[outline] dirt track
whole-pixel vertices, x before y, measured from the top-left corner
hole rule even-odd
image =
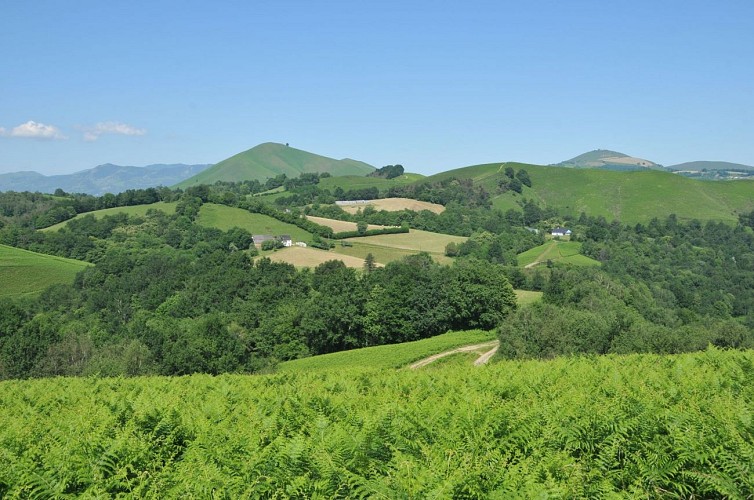
[[[418,361],[410,365],[409,368],[416,369],[423,367],[437,360],[450,355],[458,353],[473,352],[480,354],[480,356],[473,364],[477,366],[487,363],[495,353],[499,346],[499,340],[494,340],[486,343],[464,346],[431,356]]]

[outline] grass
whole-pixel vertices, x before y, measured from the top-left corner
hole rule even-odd
[[[524,187],[522,195],[510,192],[493,196],[493,206],[499,210],[520,209],[518,203],[524,198],[532,198],[544,207],[553,207],[576,216],[583,212],[593,216],[603,216],[609,220],[617,219],[627,223],[645,223],[655,217],[662,219],[674,212],[680,220],[698,219],[702,220],[737,221],[737,213],[754,210],[754,183],[745,181],[717,182],[701,181],[666,172],[656,171],[636,171],[624,172],[594,169],[576,169],[525,164],[511,162],[483,164],[448,171],[425,178],[422,183],[454,177],[471,179],[494,195],[497,191],[497,182],[504,174],[505,167],[510,166],[516,170],[523,168],[528,172],[533,184],[532,188]]]
[[[376,187],[383,192],[391,187],[411,184],[425,178],[420,174],[407,173],[392,179],[362,176],[343,176],[326,178],[321,180],[318,187],[332,191],[339,187],[345,191],[357,189]]]
[[[213,184],[218,181],[240,181],[256,179],[263,182],[280,174],[286,174],[288,178],[298,177],[301,173],[322,172],[329,172],[332,176],[353,175],[365,175],[373,171],[373,167],[365,163],[349,159],[339,160],[311,153],[281,144],[273,143],[264,143],[219,162],[208,169],[176,185],[182,188],[202,184]]]
[[[85,262],[37,253],[0,244],[0,294],[0,298],[11,298],[35,295],[41,292],[51,285],[62,283],[72,283],[77,273],[91,264]]]
[[[541,245],[533,248],[522,253],[517,256],[519,266],[530,267],[550,261],[554,263],[567,264],[577,266],[599,266],[600,262],[580,254],[581,243],[568,241],[551,240]]]
[[[325,262],[333,260],[340,260],[344,262],[347,267],[358,269],[364,268],[364,259],[353,256],[339,254],[309,247],[306,248],[294,246],[262,254],[276,262],[285,262],[293,265],[298,268],[306,267],[313,268]]]
[[[405,343],[370,347],[294,360],[282,363],[278,365],[277,371],[285,373],[292,372],[333,371],[352,368],[361,368],[378,369],[403,367],[417,360],[460,346],[479,343],[496,339],[496,333],[492,331],[471,330],[473,331],[450,332],[426,339]]]
[[[342,246],[340,242],[336,242],[336,245],[333,251],[341,255],[355,257],[361,259],[365,259],[367,255],[371,253],[377,263],[384,264],[401,259],[407,256],[417,254],[415,250],[393,248],[388,246],[376,245],[372,245],[365,242],[351,242],[351,240],[343,240],[353,245],[351,246]],[[433,259],[439,262],[444,263],[452,262],[450,258],[443,256],[445,255],[432,254]]]
[[[206,227],[214,227],[226,231],[234,227],[245,229],[255,235],[263,234],[278,235],[289,234],[294,241],[311,242],[312,235],[306,231],[294,225],[279,221],[267,215],[251,213],[243,209],[210,203],[204,203],[197,219],[197,223]]]
[[[144,216],[150,209],[160,210],[168,214],[175,213],[176,203],[158,202],[151,204],[117,207],[98,210],[76,215],[72,220],[78,219],[88,215],[92,215],[97,218],[123,213],[133,216]],[[65,221],[49,227],[40,230],[42,231],[57,231],[66,225],[70,221]]]
[[[344,240],[347,244],[351,243],[351,247],[336,245],[335,252],[364,259],[368,253],[372,253],[376,262],[383,264],[422,252],[427,252],[437,261],[441,263],[449,263],[453,261],[444,255],[445,246],[450,242],[461,243],[468,238],[462,237],[411,229],[409,233],[403,233],[351,238]]]
[[[542,298],[543,292],[522,290],[514,290],[517,299],[517,303],[520,307],[524,307],[532,304],[538,301]]]
[[[355,222],[344,221],[313,216],[307,216],[307,219],[317,224],[332,228],[334,232],[357,231],[357,223]],[[369,224],[367,229],[382,229],[387,226]]]

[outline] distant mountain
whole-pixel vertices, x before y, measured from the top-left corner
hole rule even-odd
[[[754,171],[754,166],[721,161],[693,161],[670,166],[666,167],[673,171],[686,171],[695,172],[704,170],[749,171]]]
[[[618,171],[651,169],[654,170],[664,170],[664,167],[654,162],[640,158],[630,156],[619,152],[607,150],[595,150],[580,155],[573,158],[554,165],[555,166],[574,168],[596,168],[608,170],[618,170]]]
[[[212,184],[218,181],[236,182],[255,179],[261,181],[283,174],[289,177],[296,177],[303,173],[322,173],[327,172],[334,176],[356,175],[362,176],[374,171],[374,167],[366,163],[350,159],[339,160],[311,153],[281,144],[275,143],[263,143],[253,148],[233,156],[216,164],[210,168],[191,178],[179,183],[176,187],[185,188],[193,185],[204,184]]]
[[[61,175],[45,176],[36,172],[19,172],[4,174],[0,174],[0,191],[37,191],[47,193],[51,193],[59,188],[70,193],[85,193],[95,195],[101,195],[108,192],[116,194],[129,189],[136,189],[160,186],[170,186],[195,175],[205,170],[211,166],[206,164],[190,165],[180,164],[155,164],[141,167],[104,164],[96,167],[71,174]]]

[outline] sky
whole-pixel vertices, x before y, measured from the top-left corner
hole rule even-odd
[[[378,166],[400,163],[409,171],[427,174],[479,163],[515,161],[549,165],[594,149],[611,149],[667,165],[696,160],[721,160],[754,165],[754,0],[687,0],[377,1],[119,1],[42,1],[4,0],[0,10],[0,173],[34,170],[47,175],[70,173],[105,163],[140,166],[157,163],[214,163],[264,142],[278,142],[334,158],[352,158]]]

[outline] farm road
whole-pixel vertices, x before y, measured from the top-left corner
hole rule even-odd
[[[409,368],[416,369],[423,367],[439,359],[453,354],[467,352],[475,352],[481,355],[473,364],[477,366],[487,363],[495,353],[499,347],[499,340],[489,342],[478,344],[465,346],[454,349],[431,356],[418,361],[410,365]]]

